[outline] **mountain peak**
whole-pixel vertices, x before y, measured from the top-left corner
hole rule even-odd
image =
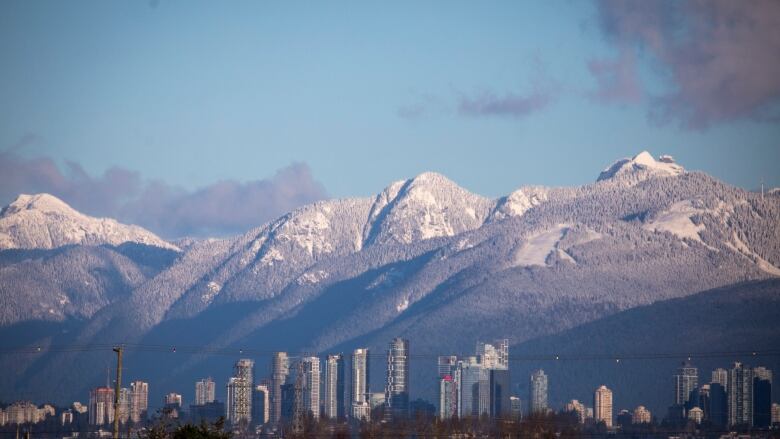
[[[13,248],[30,249],[49,249],[71,244],[92,245],[116,245],[126,242],[133,242],[177,250],[179,249],[141,227],[121,224],[114,219],[90,217],[77,211],[60,199],[50,194],[41,193],[39,194],[21,194],[11,203],[0,211],[0,250]]]
[[[681,174],[685,172],[684,168],[676,163],[671,155],[661,155],[657,161],[648,151],[643,151],[631,158],[625,158],[617,161],[600,173],[597,181],[612,180],[619,180],[631,184],[636,183],[655,175],[666,176],[672,176]]]
[[[21,194],[2,211],[2,216],[4,216],[26,210],[35,210],[50,213],[73,214],[79,213],[62,200],[48,193],[41,193],[39,194]]]

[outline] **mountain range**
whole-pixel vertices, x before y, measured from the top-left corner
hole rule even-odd
[[[251,349],[257,362],[256,376],[264,376],[272,351],[343,353],[361,345],[373,349],[373,388],[381,391],[384,346],[395,336],[409,337],[413,356],[412,397],[435,398],[435,355],[473,353],[476,342],[509,337],[515,352],[551,352],[576,338],[580,349],[625,349],[635,332],[602,330],[624,316],[623,326],[658,324],[657,331],[686,329],[663,310],[674,304],[690,313],[723,301],[732,294],[751,299],[726,301],[733,315],[743,315],[760,300],[775,307],[780,291],[780,192],[756,193],[731,186],[703,173],[687,171],[667,155],[656,159],[644,151],[635,157],[618,160],[588,185],[566,188],[524,186],[504,197],[491,199],[468,192],[440,174],[426,173],[391,184],[374,197],[322,201],[304,206],[235,238],[167,241],[141,228],[81,214],[49,194],[21,195],[0,213],[0,341],[1,347],[36,346],[40,353],[0,355],[0,399],[24,398],[62,403],[86,399],[88,389],[105,382],[106,368],[114,362],[110,350],[96,351],[82,347],[127,343],[125,378],[149,380],[153,399],[173,390],[191,396],[194,380],[210,375],[224,383],[242,349]],[[745,320],[740,343],[725,335],[736,322],[713,312],[713,319],[696,322],[709,336],[686,341],[685,350],[711,351],[720,339],[752,349],[757,333],[780,347],[780,329],[765,320]],[[603,376],[596,362],[583,362],[576,373],[561,371],[559,376]],[[646,345],[648,350],[677,351],[674,338]],[[661,407],[666,396],[646,394],[645,406]],[[160,347],[156,352],[132,350],[134,344]],[[515,379],[522,387],[528,378],[518,366]],[[564,386],[550,397],[566,399]],[[654,365],[637,363],[638,373]],[[623,379],[615,393],[630,387]]]

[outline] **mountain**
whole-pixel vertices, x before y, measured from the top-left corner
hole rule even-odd
[[[114,246],[74,246],[90,254],[88,265],[61,248],[0,252],[2,300],[18,309],[0,309],[0,343],[42,346],[40,353],[24,356],[0,356],[0,367],[13,372],[0,377],[0,395],[26,391],[38,399],[83,400],[89,387],[100,382],[111,359],[111,350],[76,352],[46,346],[90,346],[127,342],[127,377],[149,379],[154,396],[173,390],[189,395],[192,381],[208,374],[223,382],[243,349],[253,349],[257,376],[265,376],[270,351],[315,352],[347,351],[363,345],[378,353],[374,370],[384,371],[381,355],[392,336],[409,337],[414,355],[431,358],[440,353],[472,353],[477,341],[509,337],[515,345],[560,333],[617,313],[718,288],[780,277],[780,198],[749,192],[723,183],[703,173],[686,171],[666,156],[657,161],[644,152],[607,168],[595,183],[573,188],[523,187],[494,201],[469,192],[440,174],[430,173],[393,183],[374,197],[323,201],[304,206],[238,237],[187,242],[180,250],[152,251],[152,246],[137,243],[131,255]],[[115,285],[83,297],[100,297],[88,313],[77,314],[58,301],[58,290],[74,296],[83,290],[76,282],[60,287],[57,276],[38,275],[46,266],[53,273],[80,272],[94,277],[86,282]],[[413,374],[414,394],[433,399],[431,369],[420,367]],[[61,380],[63,370],[79,370],[79,380]],[[130,344],[157,346],[154,351],[131,349]],[[382,373],[374,373],[374,388],[381,388]],[[33,286],[38,296],[25,295]]]
[[[13,202],[0,211],[0,249],[51,249],[68,245],[99,245],[104,244],[115,245],[130,242],[176,250],[177,248],[161,239],[152,233],[137,226],[123,225],[112,219],[96,218],[81,214],[59,199],[49,194],[23,195],[18,196]]]
[[[510,352],[518,358],[538,358],[545,355],[549,359],[519,361],[512,364],[514,382],[520,384],[520,396],[528,397],[528,376],[533,369],[542,367],[550,378],[549,389],[550,403],[560,407],[571,399],[578,399],[591,406],[594,389],[604,383],[614,391],[616,409],[632,409],[639,405],[646,405],[661,419],[672,402],[673,376],[681,362],[689,358],[699,369],[699,384],[710,383],[710,371],[718,367],[729,368],[734,361],[741,361],[752,367],[765,366],[775,371],[780,370],[780,357],[776,356],[780,342],[780,329],[777,325],[777,317],[780,313],[780,278],[761,281],[747,282],[627,310],[554,335],[537,338],[511,347]],[[721,352],[748,352],[741,355],[725,355]],[[646,353],[661,353],[670,355],[648,357]],[[557,361],[548,356],[552,353],[560,357]]]

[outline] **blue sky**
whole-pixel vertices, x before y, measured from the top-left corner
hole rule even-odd
[[[158,180],[190,191],[224,180],[243,182],[269,178],[292,163],[304,164],[329,196],[366,196],[394,181],[428,170],[440,171],[471,191],[497,197],[525,184],[568,185],[589,183],[612,161],[647,149],[655,155],[671,154],[688,169],[703,170],[733,184],[756,189],[762,179],[772,186],[780,186],[780,126],[776,119],[755,116],[755,98],[731,113],[723,111],[692,128],[686,116],[696,104],[669,112],[661,123],[652,116],[661,97],[692,88],[683,80],[674,80],[681,61],[662,48],[648,47],[641,32],[616,34],[605,22],[606,18],[629,21],[632,17],[604,2],[577,1],[513,2],[199,2],[7,1],[0,3],[0,148],[20,160],[45,157],[62,167],[72,161],[95,179],[114,165],[138,173],[145,181]],[[641,97],[619,90],[616,99],[600,98],[598,76],[589,66],[593,60],[618,60],[621,53],[636,57],[635,77],[641,81]],[[758,92],[762,103],[776,104],[778,88],[771,80]],[[777,61],[769,59],[767,69],[777,68]]]

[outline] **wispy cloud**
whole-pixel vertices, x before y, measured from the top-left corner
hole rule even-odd
[[[780,4],[775,0],[695,0],[683,2],[672,0],[647,1],[641,0],[599,0],[598,5],[600,29],[620,53],[614,61],[591,61],[589,65],[599,84],[596,95],[613,102],[636,101],[634,85],[640,83],[633,63],[635,54],[648,54],[666,69],[671,85],[669,92],[650,97],[651,115],[657,121],[679,120],[687,128],[702,129],[711,124],[743,119],[765,119],[769,109],[780,101]]]
[[[272,177],[245,182],[225,180],[194,190],[189,190],[163,182],[145,179],[137,172],[114,166],[97,177],[90,176],[78,163],[69,162],[61,169],[50,157],[25,158],[12,151],[0,152],[0,203],[7,204],[20,193],[50,193],[64,200],[78,210],[91,215],[112,217],[126,223],[137,224],[168,238],[187,236],[226,236],[241,233],[272,219],[298,206],[328,197],[324,186],[314,179],[308,166],[303,163],[295,163],[279,170]]]
[[[527,95],[520,95],[512,93],[508,93],[501,95],[497,95],[492,92],[484,91],[477,95],[473,96],[462,96],[459,102],[458,108],[460,113],[469,116],[500,116],[523,117],[546,107],[551,101],[551,95],[540,91],[535,91]]]

